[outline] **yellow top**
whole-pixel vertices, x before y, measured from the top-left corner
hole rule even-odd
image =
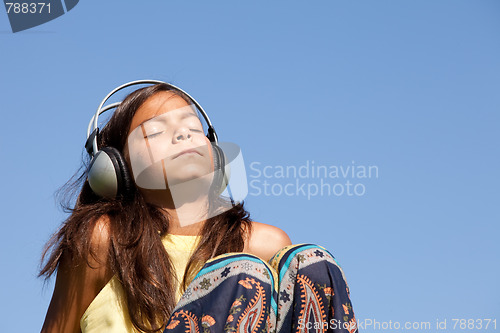
[[[130,319],[127,306],[125,293],[121,284],[115,275],[111,279],[98,294],[91,303],[81,318],[80,325],[82,333],[109,332],[118,332],[122,333],[127,332],[138,332],[134,328]],[[178,281],[182,281],[183,275],[188,261],[202,236],[191,236],[167,234],[162,241],[173,263]],[[178,288],[176,294],[177,303],[182,295],[180,291],[180,283],[178,283]]]

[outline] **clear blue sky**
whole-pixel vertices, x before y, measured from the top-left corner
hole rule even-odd
[[[155,78],[175,83],[193,95],[211,116],[221,140],[240,144],[250,180],[263,191],[264,180],[275,187],[270,196],[249,187],[247,206],[254,220],[284,228],[294,243],[317,243],[331,250],[343,268],[351,290],[351,298],[357,320],[375,319],[380,322],[432,322],[447,319],[450,330],[453,318],[496,318],[500,330],[499,206],[500,44],[500,1],[297,1],[273,2],[193,1],[189,2],[123,1],[90,2],[82,0],[74,9],[52,22],[12,35],[6,13],[0,10],[0,106],[3,123],[0,142],[2,186],[1,298],[2,332],[31,332],[40,330],[52,293],[54,279],[45,286],[36,276],[42,247],[64,218],[53,197],[56,190],[79,168],[88,121],[107,92],[119,84],[140,78]],[[319,167],[377,166],[371,177],[265,177],[249,167],[275,172],[278,166],[297,168],[312,162]],[[339,192],[347,181],[365,190],[363,195],[311,195],[322,182]],[[297,184],[310,188],[310,198],[299,190],[292,195],[278,194],[280,189],[296,190]],[[361,331],[376,332],[371,326]]]

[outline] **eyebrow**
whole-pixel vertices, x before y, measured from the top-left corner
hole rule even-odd
[[[181,120],[191,117],[195,117],[199,119],[198,115],[196,113],[189,111],[188,112],[184,112],[180,117]],[[159,116],[154,116],[147,119],[140,123],[137,127],[141,126],[145,123]]]

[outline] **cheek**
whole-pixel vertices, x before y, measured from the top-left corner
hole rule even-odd
[[[135,178],[139,177],[146,169],[150,169],[153,165],[157,168],[156,164],[162,160],[166,155],[165,146],[159,145],[148,144],[145,140],[141,140],[130,144],[128,152],[130,157],[128,159],[130,167]]]

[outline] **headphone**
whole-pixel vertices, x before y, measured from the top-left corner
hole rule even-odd
[[[122,154],[115,147],[103,147],[98,150],[98,138],[99,134],[98,121],[99,115],[109,110],[119,106],[121,102],[114,103],[104,107],[104,103],[114,94],[130,86],[148,84],[164,84],[175,91],[181,92],[190,99],[200,112],[208,126],[207,135],[212,147],[214,166],[214,180],[212,185],[219,196],[227,186],[233,205],[234,202],[228,187],[230,175],[230,169],[226,162],[225,154],[218,144],[218,137],[212,124],[207,114],[196,100],[183,90],[169,83],[157,80],[136,80],[121,85],[114,89],[103,99],[88,126],[85,148],[91,158],[87,173],[87,180],[93,192],[99,196],[105,198],[112,199],[120,197],[125,198],[130,198],[134,184],[133,180],[128,169],[126,161]]]

